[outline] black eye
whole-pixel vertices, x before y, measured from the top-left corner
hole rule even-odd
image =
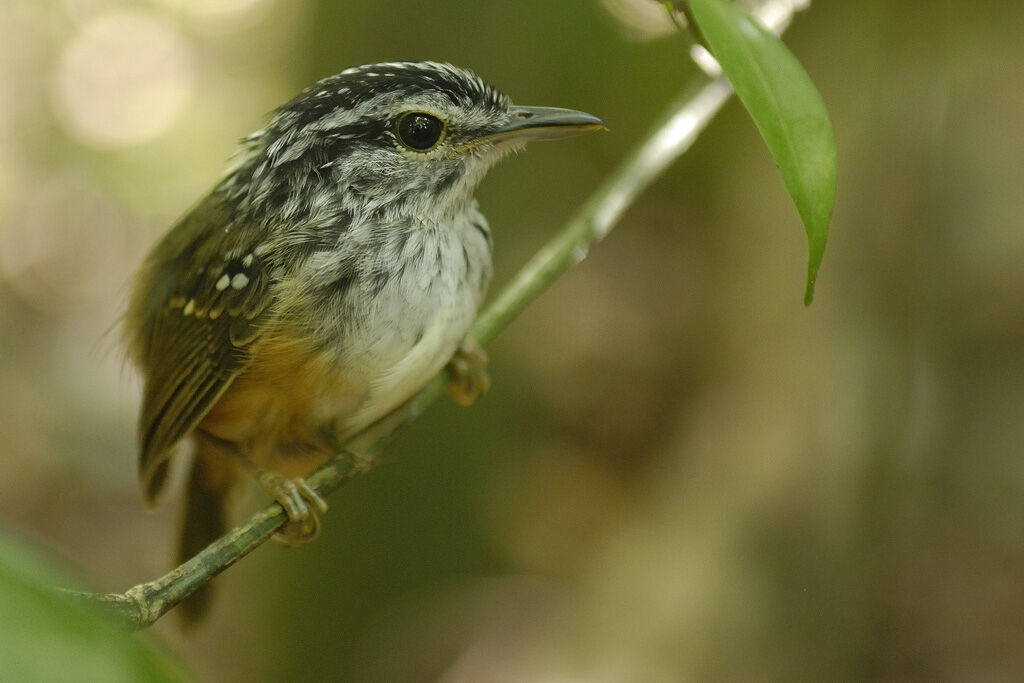
[[[414,112],[403,115],[397,122],[397,134],[402,143],[411,149],[418,151],[427,151],[434,147],[440,139],[444,128],[443,124],[437,117],[421,112]]]

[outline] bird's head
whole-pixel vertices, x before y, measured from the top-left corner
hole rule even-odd
[[[277,110],[269,126],[249,140],[247,189],[256,202],[277,202],[283,214],[305,215],[340,199],[359,211],[381,212],[392,217],[411,214],[450,215],[465,206],[488,169],[504,155],[531,140],[560,138],[600,128],[605,124],[592,115],[566,109],[514,106],[507,97],[465,69],[434,62],[396,62],[355,67],[320,81]]]

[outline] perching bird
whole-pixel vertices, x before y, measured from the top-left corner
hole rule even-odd
[[[138,433],[140,478],[146,501],[153,504],[164,487],[169,461],[182,440],[191,435],[196,445],[179,552],[184,561],[226,531],[225,499],[241,472],[248,470],[288,513],[285,539],[298,542],[315,536],[326,503],[301,479],[341,450],[345,439],[403,403],[456,357],[453,396],[467,404],[487,385],[478,351],[462,343],[484,296],[491,273],[491,233],[473,195],[490,166],[527,141],[563,137],[604,127],[598,118],[573,110],[513,106],[508,98],[466,70],[439,62],[398,62],[352,68],[314,84],[276,111],[267,127],[247,137],[229,174],[167,233],[149,255],[136,279],[125,323],[130,352],[146,380]]]

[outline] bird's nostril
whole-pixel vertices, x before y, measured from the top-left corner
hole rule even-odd
[[[533,113],[529,112],[521,111],[516,114],[517,118],[524,119],[528,119],[533,117]]]

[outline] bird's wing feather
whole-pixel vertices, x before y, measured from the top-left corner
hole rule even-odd
[[[160,491],[165,480],[168,460],[177,442],[194,429],[247,363],[252,344],[258,339],[261,322],[273,298],[267,265],[258,254],[260,231],[233,225],[225,201],[214,193],[178,223],[158,245],[143,268],[128,315],[137,326],[130,346],[146,377],[139,427],[139,472],[146,498],[152,502]]]

